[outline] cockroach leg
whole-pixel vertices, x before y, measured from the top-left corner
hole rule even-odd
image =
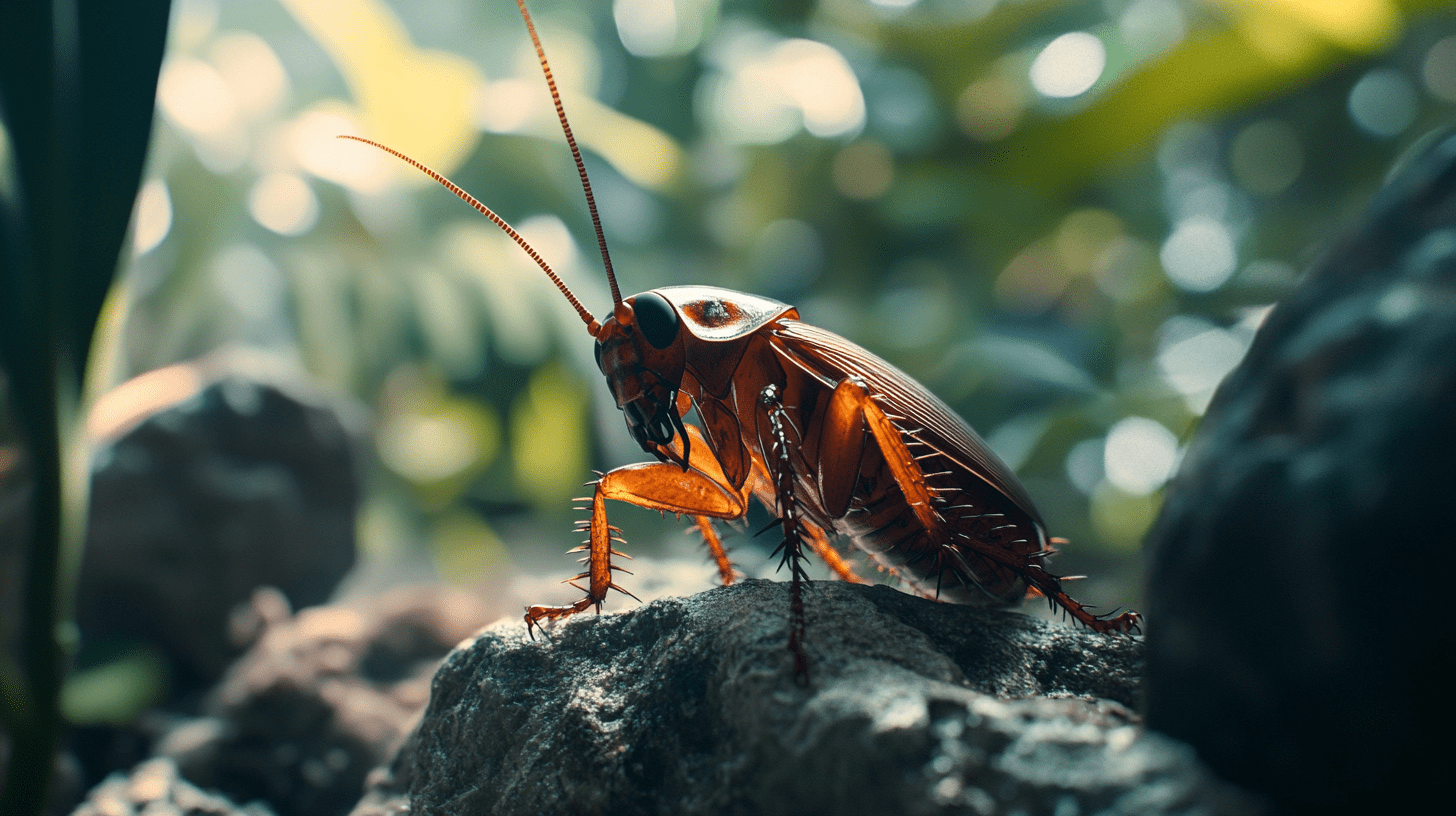
[[[1099,633],[1119,633],[1140,632],[1141,615],[1134,611],[1128,611],[1121,614],[1095,615],[1082,604],[1069,596],[1061,587],[1061,579],[1049,573],[1038,564],[1027,564],[1020,571],[1029,587],[1037,590],[1056,606],[1060,607],[1076,621]]]
[[[877,444],[909,508],[934,545],[949,544],[950,532],[946,519],[935,509],[941,503],[928,483],[926,475],[915,455],[907,447],[904,434],[870,394],[863,381],[856,377],[848,377],[835,388],[827,412],[830,417],[844,417],[835,423],[825,421],[826,434],[837,433],[834,437],[827,436],[821,440],[821,450],[827,450],[842,442],[844,436],[854,437],[859,427],[867,430]]]
[[[736,580],[737,574],[728,556],[727,550],[723,545],[719,536],[712,526],[711,519],[705,516],[693,516],[695,527],[702,537],[718,570],[720,582],[724,586],[730,585]]]
[[[616,568],[611,563],[611,555],[622,555],[612,544],[624,543],[620,536],[620,530],[607,522],[605,510],[603,485],[610,474],[595,482],[589,518],[577,523],[577,529],[588,532],[587,542],[571,552],[586,552],[587,570],[567,582],[578,588],[582,588],[576,581],[586,578],[589,582],[583,598],[570,606],[556,607],[534,606],[526,609],[525,620],[529,633],[534,639],[534,629],[546,622],[558,620],[594,607],[598,614],[610,588],[630,594],[612,582],[611,573]]]
[[[851,566],[832,545],[829,537],[823,529],[808,520],[800,520],[800,526],[807,535],[807,542],[811,551],[826,564],[836,577],[846,582],[866,584],[870,583],[855,573]]]
[[[800,508],[795,495],[795,476],[784,422],[785,412],[777,386],[770,384],[760,392],[759,404],[766,417],[772,444],[770,467],[776,501],[776,510],[782,525],[784,540],[774,554],[782,553],[780,569],[788,565],[791,578],[789,641],[788,648],[793,653],[795,680],[800,686],[808,684],[808,660],[803,646],[806,626],[802,589],[808,578],[803,565],[803,532]]]
[[[586,571],[572,579],[572,585],[583,589],[586,597],[569,606],[553,607],[538,606],[527,608],[525,618],[529,633],[542,623],[562,619],[594,607],[599,612],[609,590],[615,590],[635,599],[634,595],[613,580],[613,573],[627,571],[611,562],[613,557],[628,557],[613,546],[623,543],[620,529],[608,523],[605,507],[606,499],[625,502],[649,509],[708,518],[737,519],[746,513],[746,501],[722,480],[701,472],[699,466],[709,469],[711,454],[705,451],[693,453],[693,468],[685,471],[677,464],[655,462],[630,465],[607,472],[594,483],[589,518],[577,523],[577,530],[587,532],[587,541],[575,552],[585,552]],[[584,588],[573,582],[584,579],[589,582]],[[715,474],[721,474],[721,467],[710,465]]]

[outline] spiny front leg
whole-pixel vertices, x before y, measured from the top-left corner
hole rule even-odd
[[[808,579],[803,563],[803,531],[799,505],[795,495],[795,476],[784,426],[788,422],[777,386],[770,384],[760,392],[759,401],[767,419],[772,446],[767,463],[775,496],[775,508],[781,522],[784,539],[774,554],[782,553],[780,569],[788,565],[791,577],[791,593],[789,639],[788,649],[793,653],[796,683],[808,684],[808,662],[803,646],[806,625],[803,598],[803,585]]]
[[[612,544],[624,544],[620,529],[607,523],[603,482],[612,474],[607,474],[593,484],[594,489],[588,518],[578,522],[576,530],[589,534],[586,541],[570,553],[587,552],[580,561],[587,564],[586,570],[565,582],[585,592],[585,596],[572,605],[559,607],[533,606],[526,609],[525,620],[529,633],[534,637],[534,628],[541,625],[543,621],[552,621],[578,613],[592,607],[599,613],[608,591],[614,589],[635,599],[636,597],[612,581],[612,571],[627,571],[610,563],[612,555],[631,558],[614,548]],[[588,586],[582,587],[577,581],[588,580]]]
[[[558,607],[536,606],[527,608],[525,618],[529,632],[542,622],[558,620],[594,607],[599,611],[608,591],[615,590],[636,598],[612,580],[613,571],[627,571],[611,563],[612,556],[627,557],[612,547],[613,543],[620,543],[619,530],[608,523],[604,503],[608,499],[627,502],[641,507],[667,512],[726,519],[741,518],[746,510],[745,502],[731,487],[695,469],[683,470],[675,463],[640,463],[612,470],[595,482],[590,515],[583,526],[588,535],[587,541],[573,552],[586,552],[587,569],[567,582],[586,593],[584,597],[572,605]],[[584,588],[577,582],[584,579],[589,582]]]

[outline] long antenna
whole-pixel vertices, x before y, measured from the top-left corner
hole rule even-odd
[[[538,35],[525,4],[525,0],[517,0],[520,11],[525,22],[545,76],[563,130],[578,169],[598,241],[613,299],[614,305],[622,302],[601,223],[584,163],[566,116],[558,89]]]
[[[365,138],[351,135],[341,135],[337,138],[349,139],[376,147],[404,161],[427,175],[483,214],[513,239],[543,270],[565,296],[586,323],[588,332],[595,338],[600,330],[600,324],[580,302],[540,255],[508,223],[480,201],[445,177],[422,163],[392,148]]]

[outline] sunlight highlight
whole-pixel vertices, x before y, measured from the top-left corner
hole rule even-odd
[[[170,195],[165,180],[154,178],[149,180],[143,185],[136,202],[133,226],[133,236],[132,253],[134,257],[142,255],[152,250],[164,240],[171,228],[173,217],[173,213]]]
[[[1160,488],[1172,475],[1179,459],[1177,439],[1165,426],[1155,420],[1133,416],[1119,421],[1107,434],[1103,454],[1107,481],[1123,492],[1133,496],[1145,496]]]
[[[1236,269],[1237,255],[1232,234],[1226,225],[1210,217],[1200,215],[1188,218],[1179,223],[1160,250],[1160,259],[1170,280],[1184,290],[1191,292],[1209,292],[1221,287]]]
[[[317,221],[319,213],[319,203],[309,184],[298,176],[290,173],[271,173],[260,178],[253,186],[248,197],[249,213],[257,223],[278,234],[288,236],[297,236],[311,229]]]
[[[229,32],[219,36],[208,50],[209,58],[221,78],[229,87],[240,111],[246,117],[255,119],[271,113],[281,107],[289,92],[289,80],[282,64],[274,50],[260,37],[250,32]]]
[[[471,116],[470,95],[484,78],[472,62],[452,53],[418,48],[391,9],[379,0],[279,0],[328,53],[346,80],[358,108],[355,119],[366,136],[402,150],[442,173],[449,174],[468,156],[479,138]],[[413,186],[431,183],[424,175],[401,173],[397,176]]]
[[[863,94],[853,69],[839,52],[826,44],[806,39],[781,40],[768,33],[743,27],[722,37],[712,59],[718,64],[718,74],[705,80],[699,102],[727,141],[738,143],[772,144],[786,140],[802,128],[821,139],[852,135],[864,128],[866,112]]]
[[[1052,98],[1069,98],[1078,96],[1089,90],[1101,76],[1106,66],[1107,56],[1106,48],[1098,37],[1086,32],[1070,32],[1055,39],[1038,54],[1030,67],[1030,80],[1034,89],[1044,96]]]

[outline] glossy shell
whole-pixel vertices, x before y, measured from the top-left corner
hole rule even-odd
[[[684,325],[698,339],[714,342],[734,340],[751,334],[774,319],[794,311],[794,307],[772,299],[717,287],[691,285],[659,288],[654,291],[674,306],[682,317]]]

